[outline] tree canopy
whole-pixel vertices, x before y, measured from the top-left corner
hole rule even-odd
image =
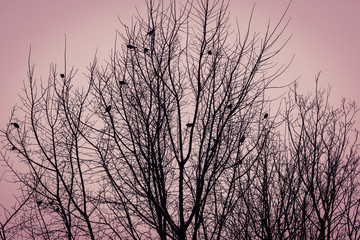
[[[2,155],[2,162],[14,175],[21,188],[21,195],[13,209],[3,209],[7,220],[1,222],[1,240],[20,237],[36,239],[306,239],[359,239],[359,155],[358,132],[354,126],[354,117],[358,110],[355,104],[344,100],[338,109],[329,104],[330,92],[317,86],[313,93],[305,96],[297,92],[297,83],[289,83],[289,92],[276,111],[267,91],[276,85],[276,80],[288,67],[276,65],[275,58],[290,38],[282,36],[286,27],[285,12],[273,26],[267,25],[263,35],[250,32],[251,17],[245,33],[229,24],[228,2],[220,0],[176,1],[165,2],[148,0],[146,16],[136,15],[132,25],[123,24],[123,29],[118,32],[116,44],[106,64],[100,66],[95,56],[86,73],[87,84],[80,88],[74,88],[72,84],[79,76],[74,69],[59,72],[53,64],[47,81],[40,83],[33,77],[35,69],[29,59],[28,77],[22,96],[22,106],[14,111],[1,136],[16,157],[27,168],[24,172],[13,168],[7,150]]]

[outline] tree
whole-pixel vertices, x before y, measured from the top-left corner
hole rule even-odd
[[[318,76],[314,95],[304,96],[298,93],[296,83],[285,102],[285,108],[281,110],[282,120],[269,122],[262,127],[267,129],[262,136],[262,147],[258,149],[257,159],[253,166],[239,182],[239,203],[234,209],[228,221],[231,222],[229,239],[357,239],[359,235],[359,171],[358,136],[359,132],[354,128],[354,117],[358,110],[355,103],[343,100],[339,108],[332,107],[329,102],[330,90],[325,90],[318,87]],[[282,131],[285,126],[286,132]]]
[[[294,220],[297,215],[296,203],[300,186],[295,164],[289,156],[288,147],[281,135],[278,127],[274,127],[280,123],[273,121],[265,125],[267,129],[262,137],[262,146],[257,149],[258,152],[256,161],[249,172],[238,183],[242,185],[239,192],[239,204],[235,207],[233,216],[229,221],[232,223],[231,232],[231,239],[296,239],[297,235],[293,228]]]
[[[297,93],[295,85],[294,92],[294,100],[287,103],[286,122],[288,127],[290,154],[297,165],[298,176],[301,180],[301,188],[298,195],[299,213],[299,221],[302,225],[298,234],[302,238],[333,239],[345,238],[356,239],[359,235],[359,221],[358,217],[359,199],[359,158],[357,141],[358,137],[358,131],[354,129],[354,116],[358,110],[355,103],[347,103],[343,100],[340,108],[333,108],[329,103],[330,91],[318,88],[318,78],[317,76],[315,95],[305,97]],[[294,117],[293,112],[298,112]]]
[[[116,44],[107,64],[99,67],[96,56],[88,68],[88,84],[82,88],[72,88],[72,81],[78,77],[74,69],[59,74],[54,64],[51,68],[47,84],[37,84],[29,57],[28,81],[24,88],[23,107],[13,114],[3,134],[10,148],[14,147],[18,158],[29,169],[22,173],[13,168],[5,154],[3,160],[21,183],[22,196],[19,206],[2,226],[2,240],[15,233],[20,237],[52,239],[147,239],[151,238],[170,239],[232,239],[239,238],[252,239],[289,238],[301,232],[296,222],[299,208],[306,215],[305,222],[312,221],[317,228],[331,216],[331,222],[350,236],[356,236],[357,213],[353,211],[358,205],[356,176],[342,178],[341,188],[349,183],[353,190],[342,193],[347,202],[335,206],[342,207],[341,218],[329,211],[325,220],[317,198],[311,198],[312,190],[306,187],[308,183],[300,175],[307,169],[304,165],[307,161],[300,159],[293,161],[296,150],[294,137],[288,142],[278,133],[280,112],[269,112],[270,106],[266,91],[286,67],[275,68],[273,60],[285,44],[277,45],[286,26],[283,15],[273,28],[268,27],[261,39],[259,34],[250,35],[250,20],[246,34],[231,34],[226,2],[218,0],[187,1],[179,6],[175,1],[168,4],[148,0],[147,5],[147,16],[135,16],[136,24],[129,26],[123,24],[124,32],[118,34],[122,40],[121,48]],[[291,119],[290,108],[285,118],[291,137],[297,128]],[[353,144],[352,158],[359,157]],[[320,218],[316,220],[315,209],[320,209]],[[331,179],[336,179],[341,175],[335,174]]]
[[[75,71],[65,72],[59,76],[54,65],[46,86],[39,89],[33,77],[34,69],[29,62],[29,85],[25,88],[24,107],[25,119],[19,122],[22,127],[17,133],[8,128],[4,132],[10,144],[16,146],[18,155],[29,167],[29,172],[19,176],[25,196],[35,191],[24,213],[28,230],[23,233],[32,236],[40,235],[47,238],[66,236],[70,239],[82,237],[94,239],[99,236],[143,238],[158,236],[163,239],[208,238],[220,237],[228,216],[236,203],[234,182],[246,169],[241,168],[241,161],[255,161],[247,158],[258,146],[261,132],[255,130],[263,115],[264,93],[279,72],[269,76],[263,74],[270,66],[270,60],[282,49],[273,47],[283,30],[278,23],[273,30],[268,29],[260,43],[258,35],[251,36],[248,31],[242,39],[239,32],[234,43],[230,43],[227,3],[223,1],[209,1],[187,2],[178,9],[174,1],[168,5],[147,1],[148,17],[137,16],[137,24],[130,27],[124,25],[126,31],[121,36],[126,46],[119,51],[116,47],[106,68],[98,68],[96,58],[89,67],[89,83],[86,90],[71,90],[71,82],[75,75]]]

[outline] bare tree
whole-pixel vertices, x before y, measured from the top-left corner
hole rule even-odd
[[[230,239],[357,239],[359,235],[359,174],[358,131],[354,127],[354,117],[358,110],[354,103],[343,100],[339,108],[332,107],[329,102],[330,91],[319,88],[317,76],[315,92],[305,97],[298,93],[295,85],[285,102],[285,108],[280,110],[284,121],[273,119],[260,126],[264,131],[254,157],[256,160],[251,168],[237,182],[241,185],[237,189],[239,195],[238,204],[233,210],[228,220],[230,226],[227,230]],[[286,126],[285,135],[282,129]]]
[[[238,180],[239,187],[238,190],[239,203],[234,210],[230,218],[231,226],[229,229],[231,233],[229,238],[234,239],[294,239],[297,233],[293,229],[293,224],[297,214],[296,203],[298,192],[300,188],[300,183],[297,172],[297,167],[293,160],[289,156],[289,150],[283,135],[280,130],[284,123],[283,121],[274,118],[259,125],[259,129],[263,129],[260,144],[256,149],[255,160],[249,168],[245,175]]]
[[[269,76],[262,74],[269,66],[269,61],[280,49],[270,50],[282,31],[277,24],[274,30],[268,30],[260,44],[257,34],[251,37],[248,32],[243,39],[238,34],[237,39],[231,46],[228,42],[230,37],[226,10],[228,5],[221,1],[200,1],[195,4],[189,2],[178,10],[174,3],[166,8],[161,4],[155,5],[150,2],[148,6],[148,18],[144,19],[139,16],[136,25],[129,27],[125,26],[126,34],[120,34],[126,44],[121,52],[114,52],[108,68],[100,72],[94,64],[90,69],[91,84],[96,101],[94,109],[102,109],[95,114],[92,119],[101,119],[101,125],[94,137],[84,137],[95,148],[101,161],[108,181],[104,183],[112,188],[101,199],[113,213],[108,216],[119,218],[119,224],[126,229],[132,238],[153,236],[155,229],[159,236],[180,239],[188,237],[197,238],[220,238],[228,215],[237,202],[235,191],[235,181],[248,168],[241,168],[241,163],[258,147],[261,130],[257,130],[258,122],[263,121],[264,92],[279,72]],[[112,110],[102,113],[110,105]],[[115,222],[111,218],[106,222]],[[150,228],[148,232],[142,229]]]
[[[313,96],[310,95],[306,97],[297,93],[294,87],[293,98],[287,103],[286,118],[289,136],[290,157],[296,162],[298,174],[302,183],[298,196],[299,215],[297,220],[300,224],[298,235],[300,239],[314,238],[321,239],[337,239],[341,238],[356,239],[359,235],[359,226],[360,222],[358,218],[359,198],[359,173],[358,132],[354,127],[354,117],[358,109],[354,103],[346,103],[344,99],[339,109],[332,107],[329,102],[329,90],[318,89],[318,76],[316,82],[316,89]]]
[[[315,100],[302,97],[295,92],[295,100],[287,103],[284,122],[279,121],[279,112],[270,111],[270,104],[266,92],[286,67],[276,68],[273,59],[282,49],[288,38],[278,45],[286,25],[284,14],[273,27],[268,26],[263,35],[250,33],[251,16],[246,33],[241,34],[238,27],[235,35],[229,23],[228,2],[219,0],[206,0],[164,3],[148,0],[147,5],[147,16],[136,16],[134,25],[123,24],[124,30],[118,36],[122,40],[119,48],[118,39],[106,66],[99,66],[96,58],[90,63],[86,77],[88,84],[82,88],[72,88],[72,81],[79,77],[73,69],[61,73],[52,65],[47,83],[39,84],[34,78],[34,68],[29,61],[28,82],[24,84],[23,106],[13,114],[6,129],[2,131],[8,145],[27,168],[23,173],[14,169],[5,154],[2,159],[15,174],[22,189],[21,205],[2,226],[1,239],[6,239],[10,232],[24,238],[63,239],[151,239],[291,239],[345,237],[357,239],[359,222],[357,137],[350,138],[356,106],[344,104],[342,109],[333,110],[329,107],[323,92],[317,89]],[[282,122],[288,125],[288,135],[284,136],[279,130]]]

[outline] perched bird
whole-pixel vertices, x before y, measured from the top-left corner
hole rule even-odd
[[[105,112],[106,114],[106,112],[110,112],[111,110],[111,105],[110,105],[106,107]]]
[[[155,33],[155,29],[150,30],[149,33],[148,31],[146,35],[148,35],[149,36],[154,34]]]
[[[144,48],[144,53],[146,53],[150,50],[148,48]]]
[[[227,109],[231,109],[233,105],[232,104],[228,104],[226,107]]]
[[[122,85],[126,85],[128,83],[126,82],[121,80],[120,82],[119,80],[119,84]],[[111,108],[111,107],[110,106],[110,108]]]
[[[264,119],[268,118],[269,114],[268,116],[268,113],[265,113],[264,115]]]
[[[211,151],[215,151],[220,141],[219,139],[213,138],[214,144],[211,148]]]
[[[11,123],[15,128],[19,128],[19,127],[18,123],[14,122],[12,123]]]
[[[135,49],[136,47],[130,44],[128,44],[127,47],[129,49]]]
[[[186,126],[189,128],[193,126],[195,124],[191,123],[187,123]]]
[[[54,204],[54,200],[53,199],[48,203],[52,206]]]
[[[62,72],[60,75],[61,78],[64,78],[65,76]]]
[[[210,50],[207,51],[208,55],[212,55],[212,51]]]
[[[240,139],[240,143],[243,143],[245,140],[245,136],[243,135]]]
[[[11,150],[16,150],[16,147],[14,146],[12,146]]]
[[[36,202],[39,207],[43,202],[44,201],[40,200]]]

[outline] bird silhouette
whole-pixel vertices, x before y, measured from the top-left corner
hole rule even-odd
[[[60,75],[61,78],[64,78],[65,76],[62,72]]]
[[[155,29],[150,30],[149,33],[148,31],[146,35],[148,35],[149,36],[154,34],[155,33]]]
[[[14,146],[12,146],[11,150],[16,150],[16,147]]]
[[[264,114],[264,119],[268,118],[269,114],[267,113]]]
[[[195,124],[191,123],[187,123],[186,126],[189,128],[193,126]]]
[[[245,136],[243,135],[240,139],[240,143],[243,143],[245,140]]]
[[[105,113],[108,112],[112,111],[111,110],[111,105],[107,106],[105,109]]]
[[[54,204],[54,200],[53,199],[48,203],[52,206]]]
[[[233,105],[232,104],[228,104],[226,107],[227,109],[231,109]]]
[[[212,51],[210,50],[206,53],[208,53],[208,55],[212,55]]]
[[[136,47],[130,44],[128,44],[127,47],[129,49],[135,49]]]
[[[150,50],[148,48],[144,48],[144,53],[146,53]]]
[[[14,122],[12,123],[11,123],[15,128],[19,128],[20,127],[18,123]]]
[[[39,207],[43,202],[44,201],[40,200],[36,202]]]
[[[214,144],[211,148],[211,151],[215,151],[217,147],[217,146],[219,143],[220,142],[219,139],[213,138]]]
[[[118,82],[120,83],[118,84],[123,85],[127,85],[127,82],[122,80]],[[111,107],[110,108],[111,110]]]

